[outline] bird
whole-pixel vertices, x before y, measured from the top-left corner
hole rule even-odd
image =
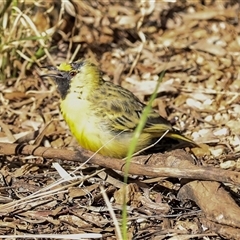
[[[102,76],[103,75],[99,67],[87,59],[81,59],[70,63],[64,62],[56,66],[47,66],[46,68],[51,71],[41,77],[51,77],[56,83],[61,98],[60,109],[63,117],[80,146],[93,152],[96,152],[104,156],[115,158],[125,158],[128,153],[129,146],[134,135],[134,131],[138,125],[143,111],[146,106],[130,91],[109,81],[104,80]],[[168,145],[169,140],[173,140],[184,145],[191,147],[198,146],[195,142],[181,134],[180,132],[173,128],[170,122],[153,109],[151,109],[145,124],[136,144],[135,153],[147,148],[152,145],[149,150],[156,152],[163,150],[164,141]],[[155,142],[165,134],[164,138],[154,145]]]

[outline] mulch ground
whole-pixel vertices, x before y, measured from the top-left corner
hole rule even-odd
[[[103,239],[121,239],[117,231],[122,222],[122,209],[124,190],[126,190],[128,239],[240,239],[240,210],[239,206],[240,164],[240,99],[239,95],[240,89],[240,6],[238,1],[118,1],[73,1],[27,1],[16,6],[11,5],[0,11],[1,23],[5,27],[0,44],[1,53],[0,116],[0,235],[42,234],[43,239],[47,238],[44,234],[69,234],[100,233]],[[123,180],[125,165],[123,160],[105,158],[83,150],[77,145],[59,111],[59,95],[52,79],[42,79],[38,76],[45,73],[44,66],[76,60],[80,58],[89,58],[103,70],[103,77],[130,90],[146,104],[154,90],[161,71],[166,71],[153,106],[162,116],[166,118],[179,130],[199,144],[200,148],[178,150],[146,156],[134,157],[129,170],[129,181],[125,188]]]

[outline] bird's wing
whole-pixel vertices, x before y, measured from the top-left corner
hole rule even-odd
[[[96,103],[99,107],[97,108],[98,114],[102,114],[102,115],[107,125],[109,121],[109,128],[114,131],[133,131],[137,126],[141,117],[143,110],[146,105],[140,102],[140,100],[133,94],[129,91],[118,86],[109,84],[105,87],[107,87],[108,91],[102,90],[98,93],[94,94],[108,95],[105,98],[101,97],[97,98],[97,103]],[[163,132],[167,130],[172,130],[171,124],[152,109],[149,115],[145,126],[143,132],[147,132],[151,133],[158,132]]]

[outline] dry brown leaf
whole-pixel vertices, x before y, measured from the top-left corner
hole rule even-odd
[[[115,202],[118,204],[123,205],[125,200],[127,202],[125,203],[134,207],[139,207],[141,204],[141,194],[139,189],[137,185],[138,184],[132,183],[125,186],[124,186],[114,193]],[[126,195],[126,196],[123,195],[127,194]]]
[[[73,226],[84,229],[91,227],[91,223],[88,223],[89,218],[88,220],[87,218],[85,222],[83,219],[82,219],[76,216],[72,215],[60,215],[59,218],[60,221],[63,222],[64,222],[72,226]]]
[[[80,197],[82,196],[86,196],[92,192],[94,190],[99,187],[99,184],[93,184],[93,185],[86,187],[78,188],[80,187],[75,187],[69,188],[69,196],[72,198]]]
[[[26,164],[24,165],[16,170],[16,171],[12,173],[12,177],[18,178],[16,177],[21,177],[27,174],[36,172],[39,168],[38,166],[33,166],[30,164]]]

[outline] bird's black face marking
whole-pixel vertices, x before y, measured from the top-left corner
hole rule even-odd
[[[58,73],[54,74],[54,73],[51,74],[41,75],[42,78],[46,77],[50,77],[53,78],[56,83],[62,99],[64,99],[66,96],[69,90],[70,86],[70,82],[72,77],[69,72],[65,72],[57,70],[56,68],[53,68],[49,70],[53,70]]]
[[[72,78],[68,72],[61,72],[59,77],[59,75],[58,74],[55,78],[55,83],[56,81],[58,88],[58,92],[59,90],[62,99],[65,99],[70,88],[70,82]]]
[[[53,77],[56,83],[57,83],[58,89],[60,93],[62,99],[66,99],[65,98],[70,88],[70,83],[72,76],[67,72],[59,72],[61,73],[57,74],[54,76]]]

